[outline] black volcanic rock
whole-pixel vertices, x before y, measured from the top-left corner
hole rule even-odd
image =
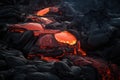
[[[45,73],[35,72],[36,73],[32,73],[27,75],[25,80],[61,80],[56,76],[54,75],[49,73]]]
[[[24,74],[18,74],[14,75],[14,76],[13,80],[25,80],[26,75]]]

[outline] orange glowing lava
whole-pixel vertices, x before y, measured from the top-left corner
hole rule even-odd
[[[59,8],[57,7],[47,7],[49,8],[45,8],[41,10],[40,10],[35,14],[38,16],[43,16],[49,13],[50,12],[55,12],[55,13],[59,11]]]
[[[41,16],[40,21],[46,25],[52,23],[53,21],[47,18],[43,17],[42,18]]]
[[[38,11],[36,15],[39,16],[43,16],[49,12],[50,12],[50,8],[48,7],[49,8],[45,8],[39,11]]]
[[[24,23],[26,24],[22,24],[21,27],[27,29],[27,30],[31,30],[35,31],[36,30],[41,30],[39,31],[44,30],[43,26],[41,24],[37,23]]]
[[[13,26],[17,31],[17,27],[18,29],[21,28],[19,29],[23,28],[24,29],[33,31],[35,36],[38,36],[40,34],[39,31],[43,31],[44,29],[42,25],[38,23],[25,23],[23,24],[16,24]],[[23,31],[18,31],[21,32]]]
[[[64,43],[71,45],[75,45],[77,41],[76,37],[67,31],[62,31],[64,32],[57,33],[54,35],[56,40],[59,42]]]

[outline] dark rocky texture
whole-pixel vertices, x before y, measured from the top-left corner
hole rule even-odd
[[[111,64],[112,63],[113,63],[119,66],[120,56],[119,57],[120,49],[120,15],[120,1],[118,0],[108,0],[110,1],[104,0],[65,0],[69,2],[65,2],[50,0],[19,0],[21,1],[13,0],[1,0],[0,3],[0,80],[103,80],[100,78],[104,78],[104,80],[119,80],[118,76],[119,71],[116,66]],[[18,34],[20,33],[15,33],[9,32],[8,28],[9,28],[8,24],[18,23],[33,22],[31,18],[30,22],[26,17],[31,14],[34,14],[37,10],[54,5],[59,5],[60,9],[63,13],[62,15],[58,15],[58,14],[53,17],[56,21],[56,23],[54,23],[47,25],[47,28],[54,29],[67,30],[73,32],[73,35],[75,32],[76,37],[80,40],[82,49],[86,50],[87,56],[88,57],[84,57],[78,56],[74,58],[74,54],[73,56],[69,56],[63,57],[66,59],[60,59],[60,61],[56,62],[49,62],[42,60],[40,60],[37,56],[36,58],[32,60],[28,60],[27,57],[32,47],[37,38],[33,36],[33,32],[31,31],[25,31],[24,33]],[[73,7],[78,11],[76,11],[71,7]],[[57,50],[53,52],[61,52]],[[98,58],[100,59],[95,59]]]

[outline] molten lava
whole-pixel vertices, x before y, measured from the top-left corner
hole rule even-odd
[[[41,45],[40,46],[40,48],[46,47],[50,47],[53,48],[57,46],[58,46],[58,45],[55,39],[53,38],[55,37],[50,34],[46,34],[46,35],[42,37],[39,39],[38,38],[37,44]]]
[[[87,55],[86,52],[81,49],[80,41],[78,41],[77,44],[77,48],[78,54],[79,52],[82,56],[86,56]]]
[[[21,24],[21,27],[26,29],[29,30],[36,31],[36,30],[38,31],[41,30],[39,31],[44,30],[43,26],[41,24],[37,23],[24,23],[26,24]]]
[[[56,40],[59,42],[71,45],[75,45],[77,41],[78,40],[74,37],[76,36],[74,36],[70,33],[67,31],[62,31],[64,32],[57,33],[54,35]]]
[[[38,16],[43,16],[49,13],[50,12],[55,12],[55,13],[59,11],[59,8],[57,7],[47,7],[49,8],[45,8],[41,10],[40,10],[35,14]]]
[[[43,31],[44,29],[42,25],[38,23],[25,23],[23,24],[18,24],[12,25],[11,29],[9,29],[13,31],[12,32],[24,32],[25,30],[29,30],[33,31],[35,36],[38,36],[40,34],[39,31]],[[22,31],[22,30],[23,30],[24,31]]]
[[[43,16],[49,12],[50,12],[50,8],[48,7],[49,8],[45,8],[39,11],[38,11],[36,15],[39,16]]]
[[[49,24],[53,22],[52,20],[44,17],[42,17],[41,16],[40,21],[46,25]]]

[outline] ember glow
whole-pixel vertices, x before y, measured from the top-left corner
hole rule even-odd
[[[100,59],[96,59],[88,57],[84,57],[84,58],[76,56],[76,57],[73,58],[73,63],[76,65],[80,65],[78,66],[83,65],[81,66],[85,65],[89,65],[93,66],[97,69],[99,73],[102,77],[103,78],[99,80],[118,80],[119,79],[115,79],[113,78],[113,74],[112,72],[113,70],[113,73],[115,69],[117,69],[117,68],[114,64],[109,66],[108,65],[107,63]],[[111,68],[112,70],[111,72]],[[112,66],[113,66],[114,67],[112,67]],[[116,74],[116,76],[117,76],[117,75]]]
[[[75,36],[72,35],[72,34],[67,31],[62,31],[64,32],[57,33],[55,34],[55,38],[58,42],[65,43],[71,45],[75,45],[77,41],[77,38],[76,40]]]
[[[80,43],[80,41],[78,41],[77,44],[77,49],[79,53],[83,56],[87,56],[86,52],[82,50]]]
[[[49,62],[59,62],[60,60],[56,58],[48,57],[42,57],[41,59],[46,61]]]

